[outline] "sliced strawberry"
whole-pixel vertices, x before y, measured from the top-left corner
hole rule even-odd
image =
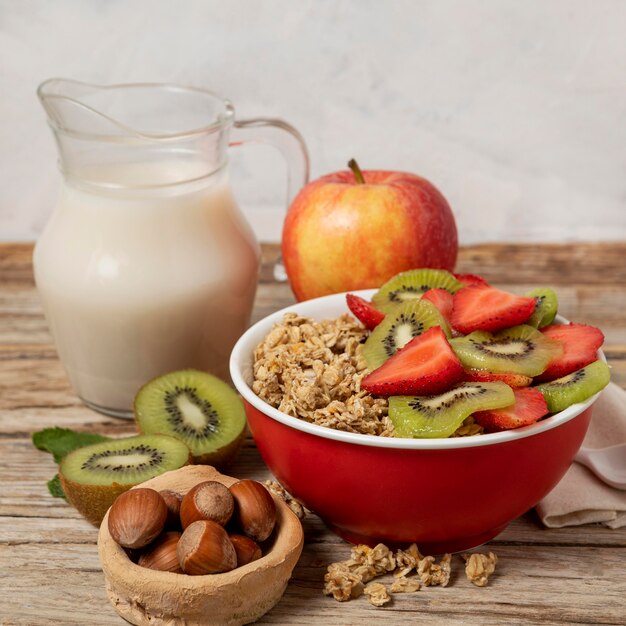
[[[478,285],[489,286],[489,283],[483,278],[479,276],[471,274],[454,274],[454,277],[465,286]]]
[[[513,405],[501,409],[475,412],[472,416],[476,422],[489,432],[513,429],[531,424],[548,414],[548,407],[543,395],[538,389],[529,387],[514,389],[515,401]]]
[[[453,297],[451,293],[445,289],[439,288],[428,289],[422,296],[422,299],[427,300],[433,303],[444,317],[449,321],[452,310],[453,302]]]
[[[556,325],[555,323],[540,330],[546,336],[562,343],[564,349],[562,355],[550,363],[545,371],[534,379],[540,382],[551,381],[576,371],[597,360],[597,351],[604,342],[604,335],[598,328],[589,325],[577,324]]]
[[[523,323],[528,320],[534,311],[536,302],[534,298],[519,296],[487,286],[474,285],[463,288],[453,295],[453,309],[451,317],[451,323],[456,330],[464,334],[468,334],[477,330],[493,332]]]
[[[369,374],[362,380],[361,387],[372,393],[385,396],[402,395],[426,395],[443,393],[463,379],[464,373],[463,367],[449,344],[441,327],[435,326],[413,339],[380,366]]]
[[[531,377],[520,374],[508,372],[504,373],[492,372],[487,370],[469,369],[466,372],[465,380],[475,382],[494,382],[501,381],[514,388],[526,387],[530,385],[533,379]]]
[[[377,309],[368,301],[360,297],[353,294],[347,294],[346,297],[347,304],[350,310],[369,330],[373,330],[384,318],[386,315]]]

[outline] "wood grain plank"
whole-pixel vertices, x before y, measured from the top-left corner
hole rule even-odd
[[[339,550],[333,545],[307,544],[284,596],[279,604],[258,623],[265,624],[311,624],[310,616],[316,616],[316,623],[355,624],[374,619],[379,623],[396,625],[408,619],[413,623],[467,623],[470,616],[479,617],[481,624],[529,623],[544,624],[623,624],[626,593],[623,559],[626,551],[603,548],[568,548],[560,550],[560,559],[554,559],[551,550],[543,547],[531,547],[522,551],[514,547],[500,546],[498,567],[487,588],[476,588],[465,579],[461,559],[454,556],[451,583],[447,588],[424,588],[417,593],[395,595],[391,603],[383,608],[371,607],[364,597],[343,604],[322,595],[323,575],[328,564],[347,555],[348,549]],[[0,591],[3,597],[0,614],[1,623],[26,624],[30,618],[37,624],[124,624],[114,613],[104,595],[104,582],[94,547],[81,544],[46,546],[24,544],[15,546],[0,546],[0,561],[12,564],[11,571],[0,572]],[[46,590],[59,565],[63,572],[63,594],[51,595]],[[390,577],[379,579],[388,583]]]
[[[536,283],[540,281],[555,284],[587,283],[594,285],[626,285],[626,242],[577,242],[552,244],[492,243],[460,247],[456,271],[462,273],[473,273],[481,275],[491,282]],[[2,243],[0,253],[0,283],[33,284],[32,273],[32,242],[18,243]],[[262,249],[261,282],[268,283],[274,282],[273,268],[280,252],[280,244],[264,243]]]
[[[469,246],[461,246],[455,271],[459,273],[471,273],[480,275],[490,282],[497,283],[565,284],[578,283],[586,283],[594,285],[626,285],[626,242],[605,242],[597,243],[577,242],[556,244],[491,243]],[[261,277],[262,282],[273,282],[273,266],[278,257],[280,248],[278,244],[263,244],[263,261]]]

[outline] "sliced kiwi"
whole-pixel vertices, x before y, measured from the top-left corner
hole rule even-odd
[[[180,468],[190,462],[190,452],[188,447],[179,440],[172,437],[159,435],[143,435],[114,440],[109,440],[76,449],[65,456],[59,466],[59,475],[63,490],[71,504],[89,521],[95,525],[99,525],[106,512],[117,496],[139,483],[168,471]]]
[[[476,411],[496,409],[512,405],[515,401],[513,390],[503,382],[484,383],[480,382],[465,382],[442,394],[429,396],[397,396],[389,398],[389,416],[394,425],[395,437],[424,438],[450,437],[468,416]]]
[[[524,295],[528,297],[533,297],[536,302],[535,309],[533,313],[526,323],[527,324],[536,328],[542,328],[552,323],[556,315],[558,307],[558,300],[555,292],[549,288],[542,287],[533,290]]]
[[[494,372],[509,372],[533,377],[542,373],[551,361],[561,355],[563,348],[561,343],[550,339],[533,327],[528,325],[519,325],[492,334],[484,331],[476,331],[465,336],[450,340],[453,349],[465,367],[488,370]]]
[[[595,361],[585,367],[558,379],[537,386],[538,390],[543,394],[550,412],[556,413],[576,403],[583,402],[600,391],[607,386],[610,380],[610,369],[604,361]]]
[[[363,355],[370,370],[375,369],[384,363],[388,358],[414,338],[433,326],[441,326],[445,334],[450,338],[450,329],[445,319],[440,312],[431,302],[424,300],[411,300],[397,306],[393,311],[388,313],[382,322],[373,330],[363,346]]]
[[[246,420],[243,404],[236,392],[223,381],[208,373],[195,370],[182,370],[169,373],[156,378],[144,385],[137,394],[134,405],[135,418],[140,431],[147,434],[156,433],[166,434],[181,440],[191,449],[194,462],[222,466],[231,461],[237,454],[245,436]]]
[[[445,270],[425,268],[405,271],[396,275],[384,284],[372,298],[374,305],[380,310],[384,312],[392,311],[400,304],[409,300],[419,299],[423,293],[433,288],[443,288],[453,294],[464,286],[453,275]]]

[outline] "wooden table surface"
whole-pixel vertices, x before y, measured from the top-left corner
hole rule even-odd
[[[69,505],[48,495],[45,481],[56,472],[51,456],[32,448],[30,432],[46,427],[60,426],[121,436],[133,433],[133,424],[94,413],[81,404],[71,390],[59,362],[38,301],[32,278],[31,244],[0,244],[0,624],[108,625],[123,624],[107,600],[96,548],[97,531]],[[260,621],[265,624],[359,624],[374,620],[380,624],[421,623],[464,624],[624,624],[626,620],[626,529],[612,530],[596,525],[550,530],[543,527],[533,510],[514,522],[487,546],[499,556],[497,571],[487,588],[473,587],[465,578],[460,560],[454,565],[451,583],[447,588],[425,588],[416,593],[396,595],[386,608],[373,608],[364,597],[344,604],[322,595],[323,578],[327,564],[348,557],[349,546],[330,533],[313,514],[305,520],[306,546],[282,601]],[[561,313],[567,318],[600,326],[607,336],[605,349],[616,383],[626,387],[626,243],[607,244],[535,245],[482,245],[462,249],[457,271],[481,274],[493,284],[522,293],[537,285],[553,286],[558,293]],[[271,263],[277,248],[265,245],[263,268],[254,313],[255,320],[294,301],[287,286],[271,280]],[[229,474],[263,479],[269,475],[250,439]]]

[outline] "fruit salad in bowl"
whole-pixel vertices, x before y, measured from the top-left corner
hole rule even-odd
[[[610,377],[600,349],[603,337],[599,330],[583,324],[568,324],[557,316],[557,296],[547,287],[524,295],[506,293],[473,276],[456,276],[445,271],[425,269],[401,273],[377,290],[335,295],[299,303],[255,323],[237,343],[231,357],[231,376],[244,401],[250,428],[263,458],[281,483],[341,536],[354,542],[416,543],[433,553],[466,549],[491,539],[512,520],[536,504],[564,475],[581,443],[589,422],[593,402]]]

